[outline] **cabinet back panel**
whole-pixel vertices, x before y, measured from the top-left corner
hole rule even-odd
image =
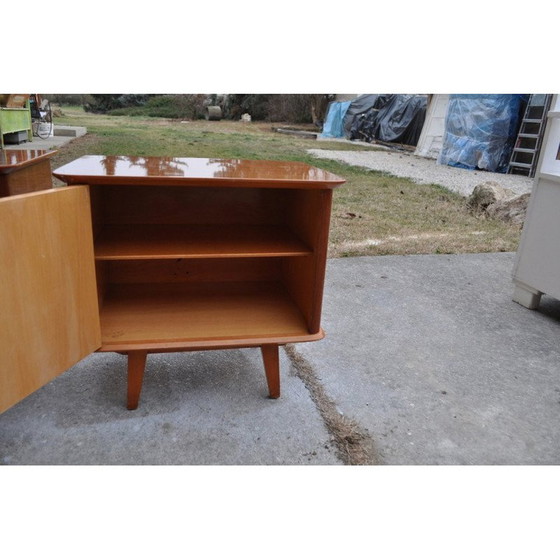
[[[99,188],[100,187],[90,186],[91,213],[92,219],[93,236],[95,240],[102,231],[103,227],[103,201],[102,194]]]
[[[270,258],[262,258],[258,259],[246,258],[230,259],[215,258],[211,259],[175,259],[114,261],[106,262],[108,272],[107,277],[110,284],[130,284],[194,282],[240,282],[277,281],[281,279],[281,259]]]
[[[102,200],[102,221],[107,224],[247,224],[255,225],[264,224],[283,224],[286,202],[285,192],[278,189],[241,188],[231,189],[210,187],[146,186],[94,186]]]
[[[109,271],[108,263],[104,261],[95,261],[95,269],[97,288],[97,292],[99,308],[103,307],[102,306],[108,283],[108,269]]]

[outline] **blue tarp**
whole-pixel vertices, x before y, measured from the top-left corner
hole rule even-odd
[[[437,163],[470,169],[482,169],[493,172],[506,172],[516,137],[523,95],[492,95],[488,94],[472,95],[451,95],[446,118],[443,145]]]
[[[321,135],[321,137],[328,138],[340,138],[344,137],[344,118],[349,107],[352,102],[350,101],[346,101],[342,102],[333,102],[330,104]]]

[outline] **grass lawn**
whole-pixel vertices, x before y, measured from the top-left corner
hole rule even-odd
[[[335,190],[329,253],[329,257],[393,254],[417,254],[516,251],[520,235],[520,227],[505,222],[474,216],[467,211],[464,198],[437,185],[419,185],[408,180],[327,160],[319,160],[307,154],[306,150],[312,148],[347,150],[376,149],[357,145],[333,142],[322,142],[274,132],[272,123],[255,122],[247,123],[227,121],[181,121],[165,119],[88,114],[78,107],[62,107],[63,115],[55,118],[55,124],[87,127],[88,134],[63,147],[53,159],[53,169],[84,154],[232,158],[286,160],[297,160],[328,170],[346,179],[346,185]]]

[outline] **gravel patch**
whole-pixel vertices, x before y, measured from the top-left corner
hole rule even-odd
[[[407,153],[392,151],[352,151],[311,149],[307,152],[316,158],[329,159],[356,166],[388,173],[400,177],[407,178],[419,184],[436,184],[467,197],[471,194],[474,188],[481,183],[489,181],[495,181],[503,187],[510,189],[517,195],[531,191],[533,179],[523,176],[488,172],[480,170],[468,170],[445,165],[440,165],[434,160]]]

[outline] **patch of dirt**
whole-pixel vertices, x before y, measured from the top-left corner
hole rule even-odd
[[[297,376],[302,380],[309,392],[337,449],[337,455],[345,465],[379,465],[380,461],[375,451],[372,439],[366,430],[362,428],[354,421],[346,417],[339,412],[334,402],[328,396],[313,367],[296,349],[295,345],[287,344],[285,349]]]

